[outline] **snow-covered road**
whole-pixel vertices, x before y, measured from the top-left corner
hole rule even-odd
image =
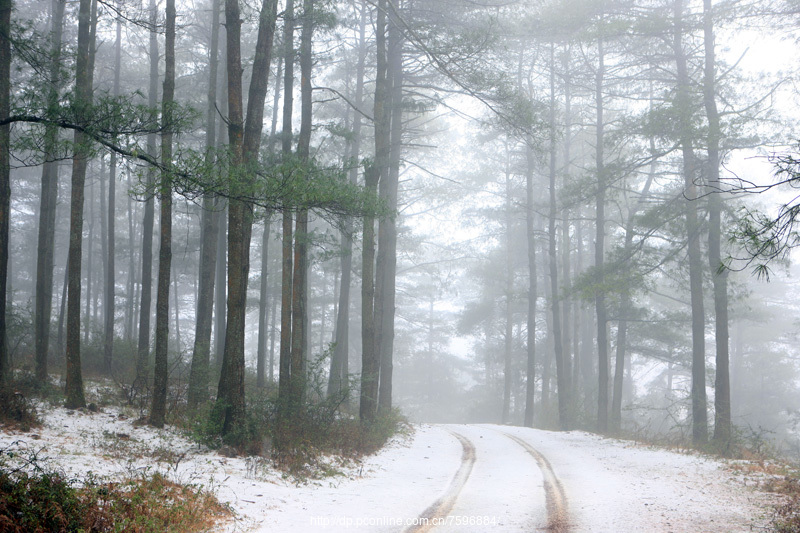
[[[555,432],[498,425],[420,425],[410,436],[394,439],[385,449],[361,463],[342,467],[343,474],[298,485],[273,469],[265,459],[229,457],[199,448],[175,431],[138,427],[111,409],[102,413],[78,413],[55,407],[44,415],[44,426],[32,434],[0,432],[0,446],[22,446],[36,451],[70,474],[80,476],[91,470],[98,476],[114,476],[144,470],[158,470],[179,481],[210,488],[236,511],[239,519],[223,528],[227,531],[277,532],[352,531],[385,532],[525,531],[596,532],[722,532],[749,531],[765,524],[770,496],[755,489],[753,479],[718,460],[693,454],[683,454],[581,432]]]

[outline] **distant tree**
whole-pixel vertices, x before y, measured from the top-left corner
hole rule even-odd
[[[140,391],[144,390],[149,379],[150,339],[150,324],[152,309],[152,246],[155,214],[154,199],[150,192],[155,181],[156,168],[151,166],[147,169],[146,178],[146,188],[148,192],[144,208],[142,228],[141,273],[141,290],[139,316],[139,329],[136,365],[136,377],[134,383],[134,389]],[[156,31],[157,17],[157,9],[155,0],[150,0],[149,5],[149,79],[148,102],[149,108],[154,111],[158,103],[159,58],[158,39]],[[154,132],[147,135],[147,153],[152,157],[156,157],[156,136]]]
[[[58,190],[58,165],[56,152],[59,130],[54,124],[46,127],[44,137],[44,163],[42,169],[37,256],[36,289],[34,316],[35,321],[36,365],[36,377],[41,383],[48,379],[48,364],[50,332],[52,317],[54,245],[55,241],[56,209]],[[48,108],[53,109],[57,108],[61,84],[61,54],[65,4],[66,0],[54,0],[52,4],[51,25],[51,39],[49,77],[47,90]]]
[[[107,240],[104,301],[103,363],[105,372],[110,376],[112,371],[113,346],[114,341],[115,307],[115,278],[116,274],[115,257],[116,184],[117,174],[117,154],[114,150],[110,152],[110,168],[107,211]],[[118,20],[116,26],[115,57],[113,88],[113,96],[118,97],[120,93],[121,52],[122,54],[121,37],[122,23]]]
[[[349,372],[350,296],[351,283],[354,227],[352,218],[348,217],[340,234],[342,244],[341,275],[334,350],[332,356],[329,376],[328,395],[333,396],[339,394],[346,383]],[[350,167],[348,172],[350,182],[354,184],[357,182],[359,167],[357,163],[361,152],[362,134],[362,110],[364,91],[365,65],[367,49],[366,31],[368,8],[366,1],[360,2],[360,12],[358,32],[356,76],[353,100],[354,109],[353,113],[352,136],[348,143],[347,162]],[[350,401],[348,395],[345,401]]]
[[[218,233],[219,226],[218,221],[219,215],[213,195],[204,195],[201,216],[201,242],[195,334],[187,400],[190,408],[194,408],[208,400],[213,305]],[[206,133],[205,146],[208,163],[212,163],[216,146],[217,89],[218,82],[220,7],[220,0],[211,0],[211,30],[209,52],[209,73],[206,116]]]

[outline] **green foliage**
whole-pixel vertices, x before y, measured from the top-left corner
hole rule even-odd
[[[742,207],[738,212],[737,223],[730,239],[744,249],[745,257],[741,258],[728,257],[726,264],[733,267],[737,259],[744,262],[744,268],[750,267],[755,275],[760,279],[770,280],[770,263],[785,261],[790,250],[800,246],[800,232],[795,228],[800,216],[800,208],[796,196],[792,195],[792,201],[779,205],[775,215],[768,215],[753,209]],[[800,144],[797,144],[793,153],[774,155],[769,160],[773,164],[776,183],[762,186],[747,182],[742,182],[731,190],[736,193],[760,193],[783,187],[796,188],[800,180],[800,159],[797,154],[800,150]]]
[[[249,386],[245,421],[223,436],[224,406],[216,402],[193,414],[190,424],[193,438],[204,445],[222,450],[226,453],[271,457],[277,466],[300,478],[315,477],[328,468],[320,458],[324,455],[336,454],[343,459],[356,457],[377,451],[393,435],[404,430],[405,420],[397,410],[378,415],[369,425],[362,425],[358,419],[346,413],[346,399],[351,397],[358,384],[354,378],[345,383],[339,394],[330,396],[325,393],[327,379],[324,370],[330,355],[328,350],[309,364],[306,399],[301,406],[292,406],[290,418],[281,420],[279,413],[288,411],[277,396],[277,388],[258,389]]]
[[[3,467],[0,471],[0,530],[11,532],[81,531],[89,529],[87,522],[92,504],[83,499],[79,493],[64,476],[54,472],[37,472],[31,475],[22,471],[16,471]]]

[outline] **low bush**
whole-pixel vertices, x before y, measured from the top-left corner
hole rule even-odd
[[[5,449],[0,456],[0,531],[15,533],[57,532],[61,531],[110,532],[130,532],[135,533],[158,532],[186,533],[210,530],[217,522],[231,515],[230,509],[218,502],[214,495],[197,487],[180,485],[167,479],[161,474],[133,477],[124,481],[99,483],[90,477],[82,481],[72,479],[43,465],[33,453],[26,453],[20,461],[19,453]]]
[[[27,431],[40,424],[37,412],[32,403],[28,400],[24,394],[11,385],[4,387],[0,387],[0,423],[7,428],[20,429],[18,430]]]

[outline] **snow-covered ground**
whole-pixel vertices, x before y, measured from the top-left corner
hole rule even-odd
[[[343,466],[331,461],[341,474],[300,483],[271,468],[263,458],[228,458],[198,446],[174,430],[139,427],[112,407],[96,413],[50,408],[43,413],[44,426],[27,433],[0,432],[0,449],[12,446],[28,449],[70,475],[80,479],[90,470],[96,476],[123,476],[138,472],[161,472],[180,482],[197,484],[213,491],[237,512],[237,520],[224,526],[225,531],[281,532],[330,531],[425,531],[436,523],[435,531],[528,531],[549,528],[564,531],[609,532],[716,532],[746,531],[765,524],[770,496],[757,490],[754,481],[725,463],[694,454],[681,454],[579,432],[560,433],[505,426],[417,425],[412,435],[396,438],[378,454]],[[562,512],[560,527],[553,526],[556,512]]]

